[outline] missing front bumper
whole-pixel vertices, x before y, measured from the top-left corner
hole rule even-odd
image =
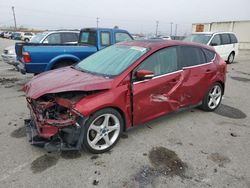
[[[47,139],[40,137],[36,127],[35,122],[31,119],[26,119],[24,121],[26,128],[26,132],[28,140],[30,144],[35,146],[42,147],[47,151],[50,152],[67,151],[71,151],[80,150],[83,141],[84,131],[84,126],[80,126],[79,123],[76,127],[76,132],[72,132],[70,136],[75,138],[76,139],[74,144],[73,145],[69,143],[68,144],[68,139],[69,138],[64,135],[70,132],[63,130],[59,133],[51,138]],[[80,119],[81,125],[84,125],[87,119],[88,118],[82,118]],[[64,134],[61,134],[61,132],[64,132]]]

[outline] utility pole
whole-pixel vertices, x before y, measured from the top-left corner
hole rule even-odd
[[[97,29],[99,25],[99,19],[101,18],[97,17],[96,19]]]
[[[157,38],[158,34],[158,29],[159,21],[156,21],[156,34],[155,34]]]
[[[175,36],[177,36],[177,27],[178,27],[176,23],[175,25]]]
[[[14,22],[15,30],[17,30],[16,20],[15,13],[14,6],[12,6],[12,10],[14,19]]]
[[[172,28],[173,22],[170,22],[170,36],[172,36]]]

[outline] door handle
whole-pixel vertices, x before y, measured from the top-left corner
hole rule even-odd
[[[209,69],[208,70],[207,68],[206,73],[211,73],[213,71]]]

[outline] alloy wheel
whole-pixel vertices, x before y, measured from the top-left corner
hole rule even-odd
[[[120,123],[119,119],[113,114],[107,113],[101,115],[94,119],[90,125],[88,129],[87,136],[87,141],[90,147],[95,150],[104,150],[108,148],[114,144],[119,136],[120,130]]]
[[[210,90],[208,100],[208,107],[211,109],[215,109],[220,103],[222,95],[222,91],[220,86],[216,85]]]

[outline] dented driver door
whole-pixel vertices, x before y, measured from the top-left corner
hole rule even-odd
[[[141,63],[138,68],[133,71],[133,81],[132,85],[133,97],[133,124],[136,125],[141,124],[145,122],[175,110],[179,108],[181,104],[180,103],[181,87],[183,79],[183,70],[179,70],[177,63],[176,48],[172,47],[170,48],[166,48],[156,52]],[[148,70],[154,72],[154,76],[152,79],[140,81],[136,80],[135,73],[139,70]]]

